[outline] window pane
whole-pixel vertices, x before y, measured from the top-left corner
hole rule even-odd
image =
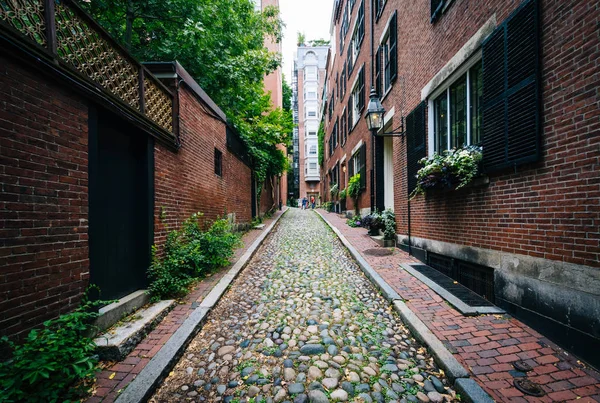
[[[446,150],[448,142],[447,111],[447,93],[445,92],[434,100],[434,112],[435,150],[438,151]]]
[[[470,104],[471,122],[471,144],[477,145],[481,142],[482,105],[483,87],[482,64],[480,61],[470,70],[470,98],[471,106]]]
[[[451,129],[451,148],[459,148],[466,144],[467,118],[466,74],[450,87],[450,107]]]
[[[390,67],[389,38],[388,38],[383,46],[384,70],[384,92],[388,90],[391,84],[391,79],[390,81],[391,76]]]

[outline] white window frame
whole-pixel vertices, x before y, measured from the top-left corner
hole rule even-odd
[[[467,99],[466,111],[467,109],[466,124],[467,128],[466,135],[467,146],[471,144],[471,106],[470,94],[471,90],[470,75],[470,69],[482,60],[482,53],[480,49],[479,51],[466,61],[455,71],[449,76],[447,80],[428,96],[428,154],[430,157],[439,150],[435,150],[435,113],[434,100],[444,93],[446,93],[447,99],[447,130],[450,130],[451,124],[451,117],[449,112],[450,104],[450,87],[459,79],[466,74],[467,87],[466,91]],[[451,139],[450,133],[448,133],[447,140],[447,148],[440,151],[445,151],[450,149]]]
[[[317,155],[317,145],[313,144],[314,145],[310,145],[308,155]]]
[[[352,86],[351,94],[352,98],[352,110],[353,114],[352,119],[353,117],[352,127],[347,129],[349,133],[357,124],[361,117],[361,112],[358,107],[358,98],[355,93],[358,89],[359,77],[361,72],[364,68],[364,64],[357,72],[356,76]]]

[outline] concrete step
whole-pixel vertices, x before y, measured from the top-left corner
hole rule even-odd
[[[125,358],[144,338],[170,311],[176,305],[175,300],[165,300],[150,305],[138,310],[119,322],[105,333],[95,339],[94,341],[97,347],[97,352],[101,360],[114,360],[119,361]]]

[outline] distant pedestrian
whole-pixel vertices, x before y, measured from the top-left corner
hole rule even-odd
[[[315,199],[314,195],[312,196],[311,197],[311,208],[314,209],[315,207]]]
[[[303,210],[306,209],[308,201],[306,197],[303,197],[302,202],[302,208]]]

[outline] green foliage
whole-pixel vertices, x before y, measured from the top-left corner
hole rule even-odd
[[[353,201],[354,205],[355,215],[358,216],[359,214],[358,198],[359,198],[361,192],[360,175],[359,173],[352,176],[349,181],[347,188],[347,194]]]
[[[321,121],[318,131],[318,160],[319,166],[323,167],[324,161],[325,145],[325,136],[324,123],[325,122]]]
[[[357,217],[354,217],[347,219],[346,224],[347,222],[347,225],[353,228],[361,227],[362,224],[360,216],[355,216]]]
[[[424,166],[417,173],[417,185],[415,189],[411,194],[411,198],[419,194],[423,194],[427,189],[434,188],[453,188],[458,189],[464,187],[480,174],[479,168],[482,157],[481,147],[475,146],[466,146],[460,149],[454,149],[445,151],[441,154],[436,153],[432,156],[428,158],[423,158],[418,162]]]
[[[339,191],[339,187],[337,183],[330,187],[330,193],[332,198],[334,198],[338,195]]]
[[[360,174],[354,174],[349,180],[348,186],[347,189],[347,195],[351,197],[353,199],[357,199],[360,195],[361,191],[360,184]]]
[[[196,213],[184,222],[180,230],[173,230],[167,235],[163,256],[159,258],[153,246],[153,257],[151,266],[148,271],[150,282],[149,290],[153,300],[172,298],[179,298],[185,296],[191,283],[202,276],[228,264],[234,248],[239,244],[239,236],[232,232],[231,224],[225,219],[218,219],[211,225],[207,231],[203,231],[200,225],[202,214]]]
[[[278,144],[289,145],[293,128],[292,110],[274,109],[269,95],[264,92],[263,78],[281,65],[281,55],[268,50],[264,45],[266,38],[280,43],[283,25],[277,8],[270,6],[261,11],[256,10],[252,1],[246,0],[80,0],[80,4],[111,34],[121,42],[140,60],[163,61],[178,60],[206,92],[221,108],[238,131],[246,145],[251,158],[252,167],[256,174],[257,188],[261,189],[267,177],[280,174],[288,169],[288,160],[282,151],[277,148]]]
[[[339,193],[338,195],[340,200],[345,200],[347,196],[347,189],[342,189],[344,190],[339,191]]]
[[[324,202],[321,207],[327,211],[330,212],[332,212],[334,208],[334,206],[333,202],[329,201],[325,202]]]
[[[395,239],[396,233],[396,226],[395,215],[393,211],[389,209],[387,209],[381,213],[382,225],[383,225],[384,239],[387,240],[391,240]]]
[[[330,41],[322,38],[318,39],[309,41],[310,46],[314,47],[321,46],[328,46],[330,45]]]
[[[93,329],[92,322],[98,315],[97,311],[100,306],[105,305],[111,301],[88,301],[86,292],[81,305],[72,312],[53,320],[46,321],[43,328],[31,330],[23,344],[17,345],[3,337],[1,341],[7,343],[12,351],[12,356],[8,361],[0,363],[0,400],[10,402],[24,401],[31,402],[53,402],[77,399],[86,395],[97,371],[97,359],[94,355],[95,344],[90,336]]]
[[[292,103],[293,91],[292,89],[285,79],[285,75],[283,75],[282,80],[282,90],[283,106],[283,110],[286,111],[291,111],[292,109]]]
[[[304,33],[298,31],[297,34],[297,46],[304,46],[306,41],[306,38]]]

